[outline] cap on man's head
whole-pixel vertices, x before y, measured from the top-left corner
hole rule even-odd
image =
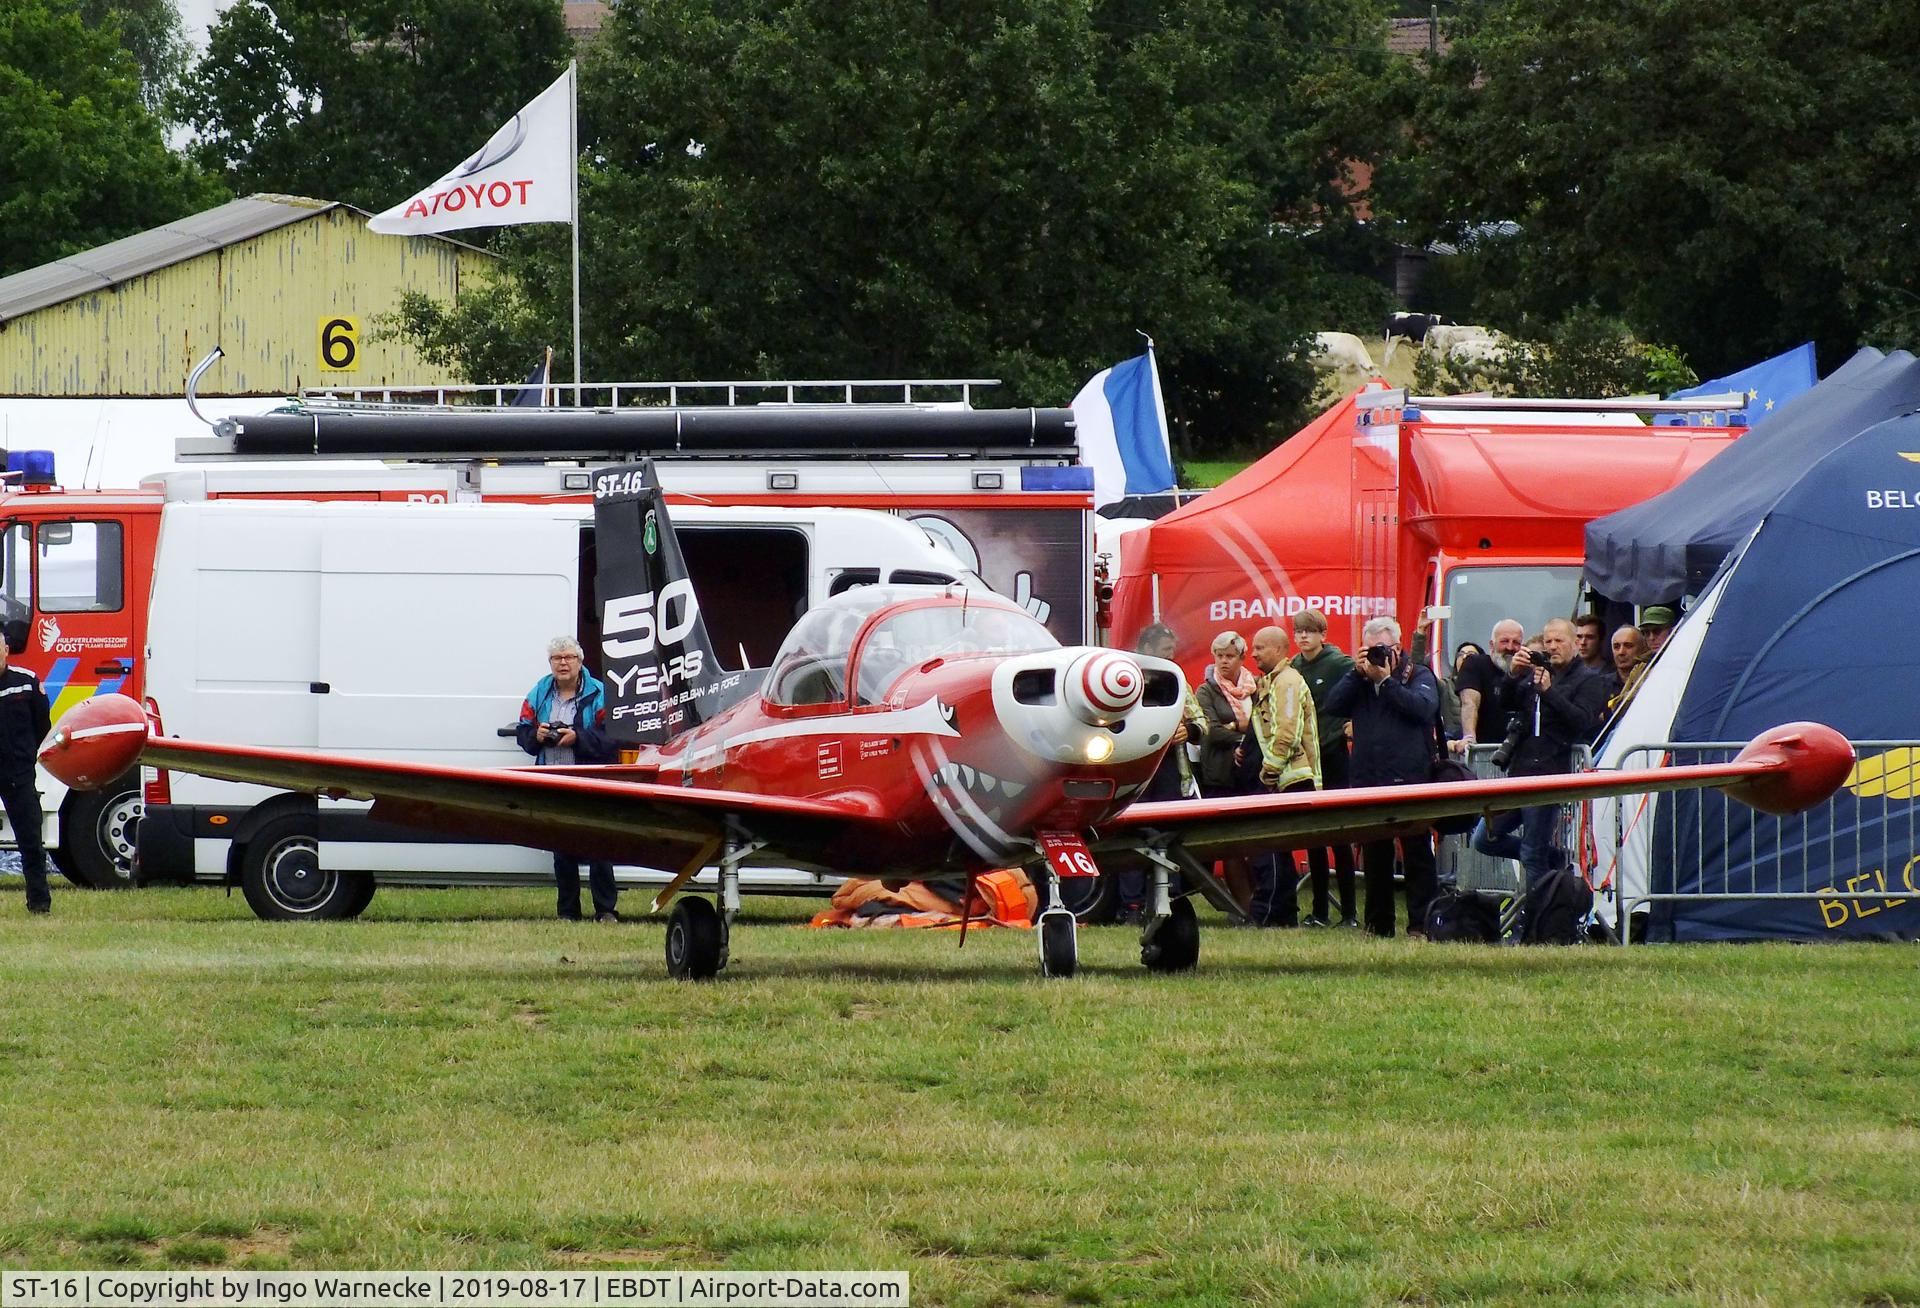
[[[1639,624],[1641,629],[1670,627],[1676,622],[1676,614],[1672,608],[1664,606],[1653,606],[1643,610]]]

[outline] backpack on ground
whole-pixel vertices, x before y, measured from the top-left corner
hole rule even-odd
[[[1451,941],[1493,943],[1500,937],[1499,912],[1494,902],[1480,895],[1469,892],[1443,891],[1430,900],[1426,916],[1425,928],[1428,940],[1438,942]]]
[[[1525,907],[1526,919],[1521,941],[1528,944],[1574,944],[1582,935],[1582,925],[1592,910],[1594,893],[1581,876],[1565,868],[1556,870],[1539,880],[1528,892]]]

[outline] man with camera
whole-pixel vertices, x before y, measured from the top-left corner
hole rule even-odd
[[[550,673],[537,682],[523,702],[515,732],[519,744],[539,765],[550,766],[613,762],[616,754],[603,732],[605,712],[603,684],[583,667],[583,649],[573,637],[561,636],[548,642]],[[578,857],[556,850],[553,854],[558,916],[569,921],[582,918]],[[589,881],[596,922],[618,922],[616,880],[611,862],[603,860],[589,861]]]
[[[1574,746],[1589,744],[1605,718],[1609,688],[1607,680],[1577,658],[1573,623],[1562,617],[1546,622],[1540,637],[1547,656],[1544,662],[1524,647],[1514,655],[1511,670],[1516,727],[1508,775],[1521,777],[1550,775],[1572,771]],[[1554,842],[1554,830],[1559,814],[1559,805],[1540,805],[1480,820],[1473,833],[1473,848],[1491,856],[1518,859],[1526,870],[1530,894],[1560,863],[1563,855]]]
[[[1361,634],[1367,646],[1352,670],[1336,684],[1328,697],[1327,712],[1350,718],[1354,738],[1349,771],[1354,786],[1418,784],[1428,781],[1437,746],[1435,729],[1440,690],[1430,669],[1406,657],[1400,647],[1401,629],[1396,619],[1384,616],[1367,621]],[[1364,912],[1366,929],[1372,934],[1390,937],[1394,934],[1393,872],[1395,843],[1392,839],[1364,844],[1361,861],[1365,885]],[[1429,832],[1399,839],[1405,881],[1409,933],[1423,930],[1427,907],[1435,888],[1435,857]]]

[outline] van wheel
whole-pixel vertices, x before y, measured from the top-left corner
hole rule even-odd
[[[241,859],[241,880],[244,897],[259,918],[272,921],[349,919],[358,915],[372,898],[374,880],[366,873],[332,871],[321,866],[311,818],[292,814],[269,820],[248,840]]]
[[[75,792],[67,801],[62,818],[62,842],[58,852],[59,866],[69,881],[90,889],[132,889],[137,828],[144,808],[138,769],[132,770],[98,792]]]

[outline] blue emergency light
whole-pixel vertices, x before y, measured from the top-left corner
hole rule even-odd
[[[1020,468],[1020,489],[1027,492],[1080,491],[1092,491],[1094,487],[1093,469],[1089,467],[1076,465],[1063,467],[1025,466]]]
[[[21,485],[46,487],[55,485],[55,456],[52,450],[20,450],[7,452],[7,473],[17,474]]]

